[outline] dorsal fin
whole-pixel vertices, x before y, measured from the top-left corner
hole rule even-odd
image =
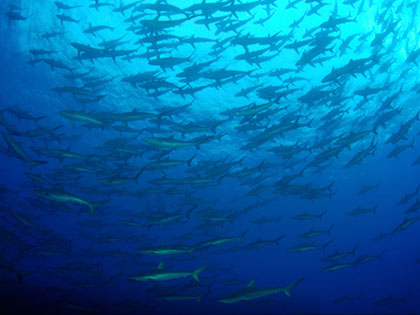
[[[164,269],[164,265],[162,261],[158,266],[157,269],[158,270],[163,270]]]
[[[247,288],[254,287],[255,285],[255,279],[253,279],[247,284]]]

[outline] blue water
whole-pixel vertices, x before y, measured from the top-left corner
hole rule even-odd
[[[420,251],[418,237],[420,126],[417,73],[420,60],[418,1],[337,0],[257,1],[88,1],[76,0],[61,2],[28,0],[0,2],[1,113],[0,264],[1,309],[3,313],[200,314],[338,314],[418,314]],[[284,288],[297,281],[288,297]],[[337,251],[343,255],[327,261]]]

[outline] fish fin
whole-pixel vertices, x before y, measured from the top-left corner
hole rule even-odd
[[[198,155],[196,154],[194,155],[188,160],[187,161],[187,165],[190,166],[191,166],[191,163],[193,159]]]
[[[137,184],[138,180],[138,179],[145,169],[147,167],[143,167],[137,174],[135,177],[135,181]]]
[[[205,265],[199,268],[194,271],[193,271],[192,275],[194,279],[198,282],[199,282],[199,275],[204,269],[208,267],[208,265]]]
[[[254,287],[255,285],[255,279],[253,279],[247,284],[247,288]]]
[[[244,231],[239,237],[241,243],[243,239],[248,232],[248,230]]]
[[[31,169],[35,166],[45,164],[49,163],[46,161],[42,161],[32,160],[30,163],[30,169]]]
[[[326,247],[333,241],[329,241],[324,244],[322,246],[323,251],[325,251]]]
[[[291,295],[291,290],[302,281],[306,278],[304,277],[302,277],[302,278],[290,284],[283,289],[283,293],[284,292],[286,296],[290,297]]]
[[[378,256],[378,257],[381,261],[383,257],[387,250],[388,249],[386,249],[382,251]]]
[[[354,256],[356,252],[359,245],[359,243],[357,243],[351,252],[353,256]]]
[[[104,204],[110,200],[106,200],[106,201],[99,202],[90,204],[89,207],[90,211],[92,215],[92,217],[95,213],[96,208],[103,205]]]

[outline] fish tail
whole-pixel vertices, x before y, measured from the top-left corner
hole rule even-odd
[[[89,208],[92,215],[92,217],[95,213],[96,208],[100,206],[101,206],[107,202],[109,201],[107,199],[106,201],[96,202],[98,203],[93,203],[89,204]]]
[[[192,217],[191,216],[191,214],[193,211],[194,210],[198,207],[197,205],[193,207],[184,215],[188,218]]]
[[[196,154],[194,155],[188,160],[187,161],[187,165],[190,166],[191,166],[191,163],[193,159],[198,155]]]
[[[292,283],[291,283],[283,289],[283,291],[287,297],[290,297],[291,295],[291,290],[302,281],[306,278],[303,277],[302,278]]]
[[[378,257],[381,261],[383,257],[387,250],[388,249],[386,249],[382,251],[378,256]]]
[[[351,252],[353,256],[355,255],[358,247],[359,243],[357,243]]]
[[[326,247],[333,241],[329,241],[327,242],[323,245],[322,246],[323,251],[325,251]]]
[[[285,234],[282,235],[275,240],[276,245],[278,245],[280,241],[281,240],[287,235]]]
[[[32,160],[30,163],[30,169],[31,169],[35,166],[39,165],[46,164],[49,162],[45,161]]]
[[[375,214],[376,214],[376,211],[379,205],[379,203],[380,202],[376,203],[375,207],[372,209]]]
[[[193,271],[192,275],[194,279],[198,282],[200,281],[199,279],[199,275],[204,269],[208,267],[208,265],[205,265],[199,268],[194,271]]]
[[[137,174],[135,177],[135,181],[137,184],[138,180],[138,179],[145,169],[147,167],[143,167]]]
[[[40,120],[45,118],[48,116],[42,116],[35,118],[35,120],[34,120],[36,123]]]
[[[242,242],[243,239],[248,232],[250,230],[247,230],[243,232],[239,237],[240,242]]]

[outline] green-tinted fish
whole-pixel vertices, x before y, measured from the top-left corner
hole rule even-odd
[[[301,221],[305,220],[322,219],[322,218],[327,212],[327,210],[325,210],[325,211],[318,215],[309,214],[306,210],[303,214],[296,215],[292,217],[293,219]]]
[[[307,232],[299,235],[298,237],[301,238],[312,238],[328,234],[329,236],[334,225],[330,225],[332,226],[327,230],[314,230],[313,228]]]
[[[138,249],[137,252],[148,255],[164,255],[185,254],[191,254],[195,249],[195,247],[177,246],[165,246],[163,245],[159,247],[155,247],[140,249]]]
[[[26,162],[28,162],[31,169],[35,166],[48,163],[45,161],[40,161],[32,160],[22,148],[20,144],[21,143],[16,142],[11,136],[3,132],[2,131],[2,135],[9,147],[16,155],[19,158]]]
[[[342,252],[340,252],[337,250],[332,254],[328,256],[323,258],[322,261],[332,262],[337,261],[350,255],[354,256],[356,253],[358,246],[358,244],[356,244],[352,251]]]
[[[188,147],[195,146],[198,150],[200,145],[207,141],[207,137],[205,140],[203,137],[195,138],[191,140],[187,141],[177,140],[172,136],[167,138],[157,137],[149,137],[143,138],[144,140],[145,141],[151,145],[161,148],[171,149],[175,149]]]
[[[199,275],[204,269],[208,267],[208,265],[205,265],[197,269],[192,272],[184,271],[172,271],[164,269],[163,263],[158,265],[157,270],[139,275],[130,277],[130,279],[137,281],[151,281],[149,280],[158,281],[164,281],[182,278],[192,276],[198,283],[199,279]]]
[[[351,210],[346,213],[346,215],[351,216],[357,217],[357,216],[373,212],[374,213],[376,214],[376,210],[379,204],[378,202],[373,208],[363,208],[359,206],[358,208]]]
[[[307,243],[299,244],[289,250],[289,252],[303,252],[317,250],[321,249],[323,250],[332,242],[330,241],[329,241],[322,245],[318,245],[311,243]]]
[[[86,123],[90,125],[94,125],[99,127],[103,129],[108,123],[96,118],[92,115],[87,113],[83,111],[69,110],[64,110],[59,112],[59,114],[68,119],[71,121],[72,126],[74,126],[74,121],[78,121]]]
[[[149,228],[153,225],[160,225],[179,220],[180,218],[185,217],[189,219],[193,210],[197,208],[197,206],[194,206],[189,210],[185,213],[181,213],[180,210],[173,214],[169,213],[161,213],[155,218],[148,222],[148,226]]]
[[[227,243],[229,243],[235,241],[242,241],[243,237],[247,234],[248,231],[246,231],[241,234],[242,235],[231,237],[229,237],[217,238],[206,241],[201,242],[196,245],[197,249],[201,249],[213,246],[220,245]]]
[[[146,164],[146,166],[147,168],[158,169],[160,170],[181,165],[185,165],[186,164],[191,167],[191,163],[195,156],[195,155],[186,161],[176,160],[165,159],[163,160],[153,161]]]
[[[253,280],[250,281],[245,289],[242,289],[230,294],[223,298],[218,300],[219,302],[226,303],[235,303],[243,301],[248,301],[274,294],[283,292],[286,296],[291,297],[291,290],[302,281],[305,279],[301,278],[285,287],[255,287],[255,281]]]
[[[47,185],[52,185],[48,180],[44,178],[39,174],[35,174],[27,172],[25,172],[25,175],[31,179],[40,183]]]
[[[39,197],[52,201],[63,203],[74,203],[79,205],[88,206],[90,211],[92,215],[94,215],[95,209],[100,206],[104,204],[106,201],[99,202],[95,203],[91,203],[79,197],[62,191],[52,190],[38,190],[40,191],[35,191],[35,192]]]
[[[208,293],[198,296],[193,296],[177,294],[167,294],[156,297],[156,299],[160,300],[169,301],[181,301],[194,300],[200,303],[202,299]]]
[[[341,263],[337,263],[326,267],[322,269],[322,271],[327,272],[334,271],[349,267],[353,266],[353,263],[345,263],[339,264]]]
[[[116,185],[123,185],[128,184],[133,182],[137,183],[138,181],[139,176],[141,175],[144,170],[144,168],[143,167],[134,177],[116,176],[100,179],[97,181],[105,185],[115,186]]]
[[[392,235],[394,235],[394,234],[405,230],[409,227],[415,223],[420,220],[420,218],[418,215],[417,217],[407,218],[405,218],[403,222],[399,225],[392,231]]]

